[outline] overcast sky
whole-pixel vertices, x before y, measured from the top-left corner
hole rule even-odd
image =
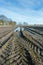
[[[12,18],[11,19],[16,21],[17,23],[22,22],[20,23],[26,22],[30,24],[43,24],[43,0],[0,0],[0,16],[1,14],[7,16],[8,18]]]

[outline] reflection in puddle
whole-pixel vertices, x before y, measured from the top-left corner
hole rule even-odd
[[[20,27],[19,27],[15,29],[14,32],[16,32],[20,31]],[[24,29],[25,28],[22,28],[22,32]]]

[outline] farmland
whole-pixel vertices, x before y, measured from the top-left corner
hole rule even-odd
[[[40,27],[36,26],[37,27],[31,26],[18,26],[20,25],[16,26],[10,26],[12,25],[8,26],[0,26],[0,64],[3,65],[43,65],[43,25],[42,27],[38,26]],[[21,29],[19,30],[18,30],[14,32],[15,29],[19,27]],[[23,30],[22,31],[22,29],[23,29]]]

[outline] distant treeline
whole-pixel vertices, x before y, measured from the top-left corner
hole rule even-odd
[[[14,21],[8,21],[0,20],[0,25],[16,25],[16,22]]]

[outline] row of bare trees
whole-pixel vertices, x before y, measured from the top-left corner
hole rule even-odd
[[[16,25],[16,21],[6,21],[0,20],[0,25]]]

